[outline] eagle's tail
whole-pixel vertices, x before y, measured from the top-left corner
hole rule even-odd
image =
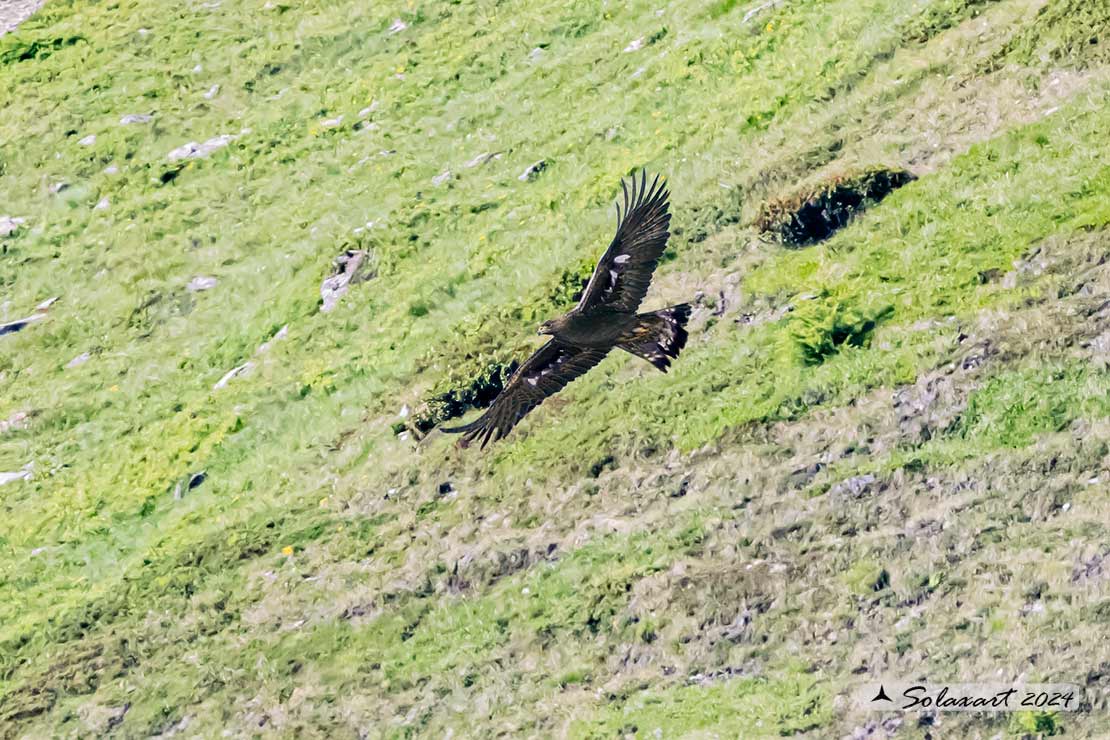
[[[635,355],[644,358],[665,374],[672,359],[677,358],[687,341],[688,335],[685,326],[690,316],[691,308],[689,304],[681,304],[650,313],[638,315],[639,322],[629,337],[618,343],[619,347]]]

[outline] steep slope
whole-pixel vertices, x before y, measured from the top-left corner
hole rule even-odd
[[[0,42],[0,324],[26,316],[55,296],[40,320],[0,337],[0,471],[18,473],[0,487],[0,732],[6,737],[175,734],[320,736],[681,734],[918,736],[933,722],[958,735],[1057,730],[1094,737],[1108,710],[1110,523],[1110,316],[1108,107],[1110,12],[1081,0],[950,0],[645,3],[192,3],[56,1]],[[488,454],[462,453],[415,422],[448,414],[438,402],[533,348],[535,324],[564,307],[608,239],[618,178],[643,165],[670,176],[676,232],[648,303],[661,307],[700,293],[689,345],[668,376],[616,355],[538,411]],[[864,715],[846,700],[853,686],[880,675],[941,679],[1068,681],[1085,685],[1090,711],[1060,715]],[[794,246],[757,227],[774,205],[814,203],[877,172],[909,172],[891,192],[874,193],[819,239]],[[345,250],[366,251],[365,269],[332,311],[320,311],[320,285]]]

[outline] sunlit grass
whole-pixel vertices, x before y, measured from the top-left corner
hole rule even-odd
[[[0,432],[0,472],[31,466],[32,478],[0,487],[0,691],[30,734],[89,733],[80,706],[131,704],[127,728],[154,734],[192,715],[196,733],[257,722],[246,714],[217,716],[212,706],[287,702],[297,687],[321,692],[320,710],[296,711],[288,731],[381,721],[394,728],[535,731],[533,705],[613,678],[612,651],[668,629],[665,617],[627,622],[628,588],[700,552],[699,515],[578,544],[463,595],[442,591],[455,562],[423,562],[424,538],[451,542],[466,563],[468,528],[569,490],[610,504],[601,471],[720,445],[738,450],[737,435],[754,425],[801,420],[880,388],[894,388],[947,361],[959,341],[949,319],[1018,307],[1036,288],[1010,288],[980,276],[1004,272],[1045,237],[1101,230],[1110,220],[1110,175],[1097,153],[1110,147],[1102,88],[1080,95],[1040,122],[1014,124],[895,192],[826,242],[798,251],[760,240],[748,224],[761,203],[833,162],[897,157],[907,142],[876,130],[873,119],[913,112],[921,89],[963,106],[944,77],[974,73],[933,43],[987,13],[1000,20],[993,66],[1020,61],[1031,86],[1051,67],[1101,70],[1103,58],[1066,17],[1017,2],[821,1],[775,4],[744,20],[753,4],[708,1],[672,7],[655,4],[240,2],[170,4],[55,0],[0,45],[0,212],[27,222],[0,243],[0,323],[22,316],[55,295],[47,320],[0,339],[0,421],[26,411],[27,426]],[[643,166],[670,178],[676,231],[658,279],[684,301],[743,263],[738,298],[756,307],[795,305],[795,315],[749,326],[728,315],[698,333],[668,376],[638,371],[635,359],[613,356],[485,455],[456,456],[444,438],[398,439],[400,411],[489,363],[521,356],[534,346],[534,323],[561,309],[609,238],[619,178]],[[656,727],[721,731],[734,715],[780,733],[828,725],[832,692],[799,665],[772,662],[772,676],[694,687],[671,681],[590,706],[598,715],[573,728],[583,734],[618,731],[638,712]],[[1077,419],[1106,417],[1099,377],[1075,362],[999,369],[975,394],[959,427],[934,444],[933,464],[952,467],[988,451],[1017,449]],[[353,247],[374,252],[378,275],[352,287],[334,313],[319,313],[319,287],[337,253]],[[482,695],[482,716],[416,706],[440,673],[452,701]],[[581,525],[574,509],[557,508],[516,524],[561,536]],[[338,620],[329,608],[351,589],[368,590],[362,622]],[[227,136],[207,159],[170,160],[171,150]],[[304,631],[272,615],[293,603],[314,615]],[[426,583],[394,585],[416,565],[429,569]],[[254,367],[217,390],[217,380],[250,360]],[[452,499],[438,487],[453,480],[469,486]],[[519,176],[541,158],[548,164],[534,179]],[[894,470],[907,451],[868,468]],[[504,664],[533,661],[501,682]],[[206,291],[189,287],[198,275],[217,279]]]

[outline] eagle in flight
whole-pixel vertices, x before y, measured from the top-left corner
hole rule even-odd
[[[442,429],[448,433],[464,433],[458,445],[465,447],[478,438],[482,447],[505,436],[530,411],[597,364],[615,347],[645,359],[664,373],[683,348],[688,336],[685,327],[690,314],[690,304],[682,304],[643,314],[637,313],[669,236],[669,193],[657,175],[648,187],[646,170],[638,181],[634,174],[630,186],[622,180],[623,204],[617,203],[617,232],[594,271],[577,305],[564,315],[542,323],[537,333],[553,337],[514,372],[484,415],[464,426]]]

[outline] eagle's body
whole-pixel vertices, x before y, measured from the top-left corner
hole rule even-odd
[[[569,313],[541,324],[539,332],[553,337],[516,370],[487,412],[470,424],[442,431],[465,433],[460,443],[463,447],[481,436],[482,446],[505,435],[522,417],[543,401],[602,360],[615,346],[643,358],[665,373],[686,343],[687,337],[685,326],[691,309],[687,303],[648,313],[637,313],[669,235],[668,193],[657,178],[648,188],[645,173],[639,182],[632,178],[631,195],[623,180],[624,208],[618,207],[618,232],[599,262],[577,305]]]
[[[574,346],[586,348],[610,348],[622,340],[631,339],[639,320],[636,313],[615,311],[604,308],[596,310],[583,312],[574,310],[553,321],[550,332],[555,340]]]

